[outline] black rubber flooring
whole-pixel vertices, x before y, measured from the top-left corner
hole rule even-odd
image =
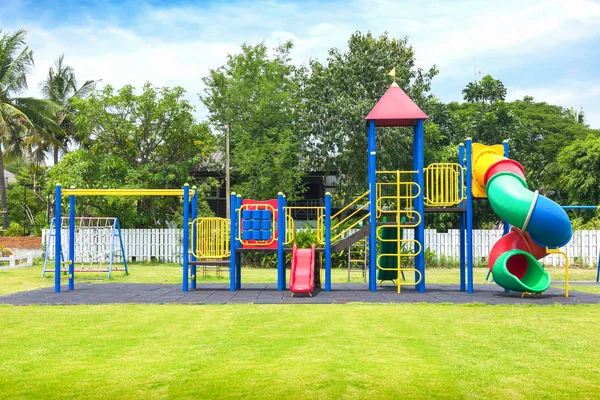
[[[402,287],[402,293],[398,294],[393,286],[378,287],[377,293],[368,292],[366,284],[333,284],[331,292],[315,291],[312,298],[305,294],[296,294],[293,298],[289,291],[278,292],[275,284],[244,284],[241,291],[230,292],[228,284],[199,284],[198,289],[185,293],[181,291],[181,286],[172,284],[133,284],[111,283],[102,284],[84,283],[77,283],[75,291],[67,291],[66,286],[62,288],[63,292],[55,294],[52,287],[0,296],[0,304],[25,305],[67,305],[90,304],[226,304],[243,303],[266,304],[341,304],[354,302],[373,303],[447,303],[464,304],[473,303],[498,304],[600,304],[600,295],[570,290],[569,297],[565,298],[563,289],[550,289],[542,295],[521,297],[521,293],[506,293],[497,285],[474,285],[474,293],[460,292],[457,285],[428,285],[425,293],[419,293],[411,287]]]

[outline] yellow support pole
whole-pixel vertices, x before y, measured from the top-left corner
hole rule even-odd
[[[569,274],[568,276],[569,268],[569,258],[566,252],[561,251],[559,248],[550,248],[546,247],[546,253],[549,254],[560,254],[564,256],[565,258],[565,297],[569,298]]]

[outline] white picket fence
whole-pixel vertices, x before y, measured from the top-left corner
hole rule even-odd
[[[27,267],[31,267],[33,264],[33,254],[27,254],[25,255],[13,255],[6,257],[0,257],[0,270],[4,270],[16,268]],[[8,263],[8,265],[5,264]]]
[[[575,231],[571,240],[567,246],[561,248],[561,250],[566,252],[569,258],[571,264],[597,265],[600,248],[600,230],[587,230],[583,231]],[[442,256],[448,258],[458,260],[460,252],[460,237],[458,229],[450,230],[446,233],[425,229],[425,247],[431,251],[435,251],[435,255],[438,259]],[[473,230],[473,256],[475,261],[482,261],[486,260],[493,246],[502,236],[503,230]],[[543,264],[549,266],[564,266],[565,260],[563,256],[558,254],[550,254],[542,260]],[[414,239],[414,230],[406,230],[406,239]]]
[[[162,262],[170,262],[177,263],[181,262],[182,242],[182,229],[122,229],[123,244],[128,261],[148,261],[152,259]],[[573,238],[568,245],[563,248],[568,255],[571,263],[593,265],[597,264],[600,247],[600,230],[588,230],[574,232]],[[450,230],[444,233],[433,230],[425,230],[425,246],[431,251],[435,251],[436,258],[444,257],[457,260],[459,256],[459,230]],[[502,230],[473,230],[473,248],[474,260],[481,261],[486,260],[493,245],[502,235]],[[549,255],[542,261],[546,265],[559,266],[564,265],[564,258],[560,255]],[[86,243],[77,243],[77,254],[90,254],[97,239]],[[121,262],[117,238],[115,249],[115,262]],[[414,239],[414,230],[405,230],[405,239]],[[46,246],[47,236],[47,231],[43,232],[42,245]],[[105,254],[102,262],[108,262],[108,254]],[[63,233],[64,238],[66,234],[66,229]],[[53,239],[49,245],[53,246]],[[65,255],[67,250],[64,248]]]
[[[182,251],[182,229],[122,229],[121,233],[126,257],[128,261],[150,261],[154,259],[161,262],[181,263]],[[111,234],[109,230],[90,230],[85,233],[85,240],[76,240],[76,260],[86,262],[91,259],[104,263],[108,262]],[[54,249],[54,237],[49,238],[47,229],[42,231],[42,248]],[[116,236],[114,245],[115,263],[122,263],[119,240]],[[63,253],[66,260],[68,249],[68,230],[63,229],[62,233]],[[52,250],[48,255],[51,260],[55,257]],[[91,256],[101,248],[101,254]]]

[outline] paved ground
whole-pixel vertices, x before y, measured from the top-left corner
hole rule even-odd
[[[426,293],[420,293],[411,288],[402,288],[402,293],[398,294],[395,287],[380,287],[376,293],[368,292],[366,284],[333,284],[331,292],[316,291],[312,298],[300,293],[291,298],[289,291],[277,292],[275,284],[245,284],[240,292],[229,292],[227,284],[201,284],[198,290],[182,293],[180,285],[152,284],[128,284],[110,283],[104,284],[78,283],[74,291],[67,291],[65,286],[62,293],[54,293],[52,288],[17,293],[0,297],[0,304],[27,305],[35,304],[52,305],[135,303],[142,304],[214,304],[237,303],[272,304],[324,304],[358,302],[373,303],[454,303],[458,304],[473,303],[498,304],[600,304],[600,295],[571,291],[569,299],[564,297],[564,289],[550,289],[542,295],[522,298],[520,293],[506,293],[496,285],[475,285],[473,294],[458,291],[458,285],[428,285]]]

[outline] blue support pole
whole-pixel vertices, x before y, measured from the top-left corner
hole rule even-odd
[[[236,286],[236,290],[241,290],[241,281],[242,283],[241,270],[243,253],[238,253],[236,260],[236,268],[235,272],[236,276],[235,278]],[[242,197],[239,193],[236,197],[236,209],[238,210],[236,215],[239,216],[240,211],[242,204]],[[236,234],[239,234],[239,218],[236,217]],[[241,243],[238,235],[238,238],[235,243],[236,243],[236,249],[241,247]]]
[[[415,240],[419,242],[421,246],[421,252],[416,256],[415,263],[415,268],[421,273],[421,279],[419,283],[415,285],[415,289],[422,293],[425,291],[425,251],[424,230],[425,224],[424,201],[425,182],[424,181],[424,132],[423,130],[424,120],[417,120],[413,128],[414,135],[413,146],[413,151],[414,157],[413,162],[416,173],[416,182],[420,188],[419,195],[414,201],[415,211],[421,216],[421,222],[415,229]],[[415,279],[419,279],[419,274],[415,273]]]
[[[109,263],[107,279],[110,279],[114,260],[114,248],[116,233],[116,222],[117,221],[113,220],[113,224],[111,230],[110,248]]]
[[[68,290],[74,290],[74,276],[75,254],[75,219],[76,211],[75,213],[76,204],[74,195],[70,195],[69,198],[69,263],[69,269]]]
[[[233,191],[230,196],[230,275],[230,291],[236,291],[236,285],[237,265],[236,261],[237,251],[236,235],[237,231],[237,215],[236,206],[237,202],[236,195]]]
[[[467,170],[466,179],[466,189],[467,193],[466,208],[466,247],[467,269],[467,289],[468,293],[473,293],[473,243],[472,232],[473,228],[472,191],[472,139],[467,137],[465,150],[466,154],[466,166]]]
[[[325,245],[324,249],[325,267],[325,291],[330,293],[331,289],[331,194],[326,191],[324,201],[325,205],[324,228],[324,233]]]
[[[286,289],[286,270],[284,249],[284,245],[286,234],[285,228],[286,226],[286,213],[285,209],[286,201],[284,194],[279,191],[277,198],[277,266],[278,270],[277,285],[277,290],[282,291]]]
[[[374,120],[369,120],[368,131],[368,179],[369,201],[369,223],[370,227],[369,240],[369,290],[372,292],[376,292],[376,286],[377,256],[376,245],[377,241],[376,236],[377,227],[376,222],[376,195],[377,197],[376,188],[376,126]]]
[[[465,259],[465,213],[461,212],[459,215],[459,238],[460,242],[459,249],[460,253],[459,257],[460,275],[460,291],[466,291],[466,282]],[[465,178],[464,167],[465,162],[464,158],[465,154],[465,149],[462,143],[459,146],[459,153],[458,157],[460,168],[460,177],[459,182],[461,182],[461,186],[458,190],[465,190],[464,187]],[[462,200],[460,207],[462,208],[466,207],[466,200]]]
[[[57,184],[55,190],[55,221],[54,225],[55,229],[55,260],[54,283],[54,291],[58,294],[61,290],[60,284],[61,274],[61,207],[62,195],[61,188],[60,184]]]
[[[128,275],[128,268],[125,250],[124,247],[122,237],[119,220],[117,218],[115,222],[117,232],[118,232],[119,239],[121,251],[123,261],[125,270],[125,274]]]
[[[596,282],[600,282],[600,253],[599,251],[598,262],[597,269],[597,273]]]
[[[182,247],[183,249],[183,272],[182,291],[187,292],[189,288],[189,230],[189,207],[190,203],[189,198],[189,191],[190,189],[189,184],[186,183],[183,188],[183,243]]]
[[[193,193],[192,198],[191,220],[192,222],[192,251],[191,260],[196,262],[197,240],[197,228],[196,224],[197,212],[197,187],[193,185],[192,190]],[[192,277],[191,282],[191,289],[197,289],[197,269],[196,265],[191,265],[191,273]]]

